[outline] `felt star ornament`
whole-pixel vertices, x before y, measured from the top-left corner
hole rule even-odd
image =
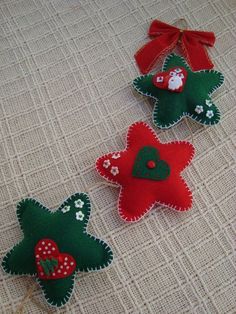
[[[43,291],[45,298],[50,305],[59,307],[65,304],[69,299],[72,293],[77,272],[86,272],[99,270],[109,265],[112,260],[112,252],[109,246],[101,240],[87,233],[86,229],[90,213],[90,201],[86,193],[76,193],[70,197],[59,207],[57,211],[52,212],[37,201],[33,199],[24,199],[17,205],[17,216],[24,235],[23,240],[12,248],[5,256],[2,263],[3,269],[8,273],[16,275],[27,275],[36,276],[36,279]]]
[[[206,70],[193,72],[183,58],[174,54],[170,54],[165,61],[161,72],[154,75],[150,74],[137,77],[133,82],[133,86],[140,94],[148,96],[155,99],[155,102],[153,114],[153,123],[160,128],[170,128],[181,120],[183,116],[188,116],[200,123],[206,125],[210,125],[218,123],[220,119],[220,113],[218,109],[212,101],[211,96],[212,93],[223,84],[224,78],[220,72],[213,70]]]
[[[160,142],[153,129],[143,122],[137,122],[130,126],[127,137],[127,146],[125,150],[117,152],[109,153],[97,159],[96,164],[96,168],[99,174],[107,180],[117,184],[121,187],[118,203],[118,208],[120,216],[127,221],[137,221],[157,203],[165,205],[178,211],[185,211],[191,208],[192,202],[192,195],[184,180],[181,176],[181,173],[190,162],[194,154],[194,146],[188,142],[182,141],[171,142],[165,144]]]

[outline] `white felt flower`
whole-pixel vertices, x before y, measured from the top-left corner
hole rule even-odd
[[[208,110],[206,114],[206,118],[207,116],[210,120],[214,115],[214,114],[212,110]]]
[[[107,167],[108,169],[111,164],[109,159],[105,160],[104,159],[103,166],[103,167],[107,169]]]
[[[198,104],[195,108],[195,112],[197,112],[199,114],[203,112],[204,110],[203,111],[203,106],[199,105]]]
[[[117,154],[113,154],[112,157],[113,159],[117,159],[120,158],[120,153],[115,153]]]
[[[117,176],[115,175],[119,174],[119,170],[118,167],[114,166],[110,169],[112,170],[110,171],[113,176]]]
[[[205,102],[208,107],[211,107],[212,105],[212,104],[211,100],[206,100]]]
[[[76,208],[83,208],[84,202],[80,199],[79,199],[75,201],[74,204]]]
[[[82,211],[78,211],[77,213],[76,211],[76,220],[83,221],[84,217],[84,213]]]
[[[70,206],[64,206],[61,211],[64,213],[66,213],[70,210]]]

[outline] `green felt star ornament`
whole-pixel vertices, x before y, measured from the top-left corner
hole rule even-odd
[[[110,247],[104,242],[89,234],[86,229],[89,220],[90,210],[90,200],[86,193],[76,193],[70,197],[54,212],[49,210],[36,200],[32,199],[24,199],[17,205],[17,216],[24,235],[23,240],[12,248],[5,256],[2,263],[3,269],[8,273],[15,275],[27,275],[36,276],[36,279],[43,291],[45,298],[50,305],[59,307],[65,304],[69,299],[72,293],[75,279],[76,272],[85,272],[94,271],[102,269],[110,264],[113,256]]]
[[[210,125],[218,123],[220,119],[220,113],[218,109],[212,101],[211,96],[212,93],[223,84],[224,78],[220,72],[213,70],[205,70],[194,72],[191,69],[183,58],[175,54],[171,54],[165,59],[162,72],[155,74],[156,75],[150,74],[137,77],[133,82],[133,86],[140,94],[148,96],[155,99],[155,102],[153,114],[153,123],[160,128],[170,128],[181,120],[183,116],[188,116],[202,124],[206,125]]]

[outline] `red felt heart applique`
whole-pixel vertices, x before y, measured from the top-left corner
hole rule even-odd
[[[169,70],[164,72],[160,72],[153,76],[153,83],[157,88],[168,90],[172,92],[182,92],[186,82],[187,78],[187,72],[184,68],[180,67],[174,67]]]
[[[41,279],[49,280],[50,279],[55,279],[64,278],[70,276],[74,272],[76,265],[75,259],[70,255],[66,253],[60,253],[57,244],[53,240],[49,239],[41,239],[35,247],[35,257],[38,276]]]

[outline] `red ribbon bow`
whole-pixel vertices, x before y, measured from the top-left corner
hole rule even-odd
[[[203,45],[213,46],[215,42],[215,36],[213,32],[182,30],[178,28],[162,22],[155,19],[151,24],[148,33],[150,37],[154,37],[154,39],[149,42],[140,49],[139,49],[135,55],[135,58],[141,72],[144,74],[148,73],[155,65],[158,59],[161,55],[166,53],[171,50],[180,42],[183,52],[188,62],[193,70],[194,71],[205,69],[210,69],[214,66],[209,57]]]

